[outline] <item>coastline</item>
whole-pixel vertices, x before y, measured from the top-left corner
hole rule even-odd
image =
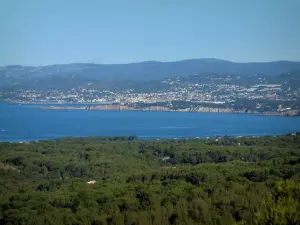
[[[137,108],[130,106],[104,103],[95,103],[91,102],[79,103],[72,103],[50,102],[41,102],[37,101],[33,102],[28,102],[18,101],[7,99],[0,99],[9,103],[24,105],[41,105],[37,107],[43,110],[85,110],[90,111],[88,110],[103,111],[137,111],[146,112],[144,111],[153,112],[183,112],[206,113],[219,113],[242,114],[248,114],[262,116],[279,116],[296,117],[300,117],[300,110],[292,110],[281,112],[275,111],[271,111],[261,112],[253,111],[237,110],[229,108],[215,108],[203,107],[193,108],[175,109],[171,109],[166,107],[158,106],[153,106],[141,108]]]
[[[96,106],[44,106],[40,107],[40,109],[47,110],[84,110],[88,111],[92,110],[99,111],[135,111],[162,112],[183,112],[206,113],[221,113],[244,114],[249,114],[263,116],[290,116],[295,117],[300,116],[300,111],[296,110],[292,110],[284,112],[252,112],[248,112],[240,110],[240,111],[228,108],[210,108],[204,107],[196,109],[191,108],[177,109],[172,109],[164,107],[156,107],[154,106],[142,108],[136,108],[127,106],[113,105],[100,105]]]
[[[300,132],[295,132],[291,133],[272,134],[254,135],[250,135],[252,134],[246,135],[222,135],[206,136],[198,137],[200,136],[182,137],[168,137],[150,136],[152,137],[136,136],[134,134],[135,140],[151,140],[149,141],[158,140],[210,140],[214,139],[217,143],[217,140],[221,140],[227,138],[234,138],[238,139],[243,138],[254,138],[273,137],[277,137],[290,135],[294,136],[298,133],[300,133]],[[34,139],[12,140],[0,140],[0,143],[6,143],[4,142],[13,143],[27,144],[47,141],[54,141],[64,139],[78,139],[99,138],[120,137],[131,137],[129,136],[105,136],[102,135],[98,136],[65,136],[49,138]]]
[[[32,104],[35,105],[98,105],[109,104],[106,102],[90,102],[76,103],[60,102],[56,102],[38,101],[21,101],[6,99],[0,99],[1,100],[5,101],[9,103],[17,104],[28,105]]]

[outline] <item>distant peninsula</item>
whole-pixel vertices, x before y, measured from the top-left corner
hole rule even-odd
[[[223,108],[201,107],[187,108],[177,109],[168,107],[160,106],[139,107],[133,106],[123,105],[119,105],[113,104],[115,105],[96,105],[80,106],[76,105],[72,106],[41,106],[40,108],[44,110],[88,110],[111,111],[147,111],[170,112],[187,112],[210,113],[222,113],[253,114],[269,116],[300,116],[300,110],[290,110],[282,112],[271,111],[261,112],[257,111],[237,110],[229,108]]]

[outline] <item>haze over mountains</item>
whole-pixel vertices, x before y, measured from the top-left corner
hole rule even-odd
[[[203,59],[193,59],[171,62],[166,62],[150,61],[125,64],[93,64],[83,63],[61,64],[42,66],[23,66],[15,65],[0,67],[0,87],[6,87],[24,85],[31,85],[34,83],[42,83],[72,82],[76,83],[94,81],[100,82],[123,81],[146,81],[157,80],[165,78],[199,74],[204,73],[212,73],[223,74],[223,73],[247,75],[263,74],[270,75],[278,75],[296,70],[300,70],[300,62],[285,61],[265,62],[238,63],[224,60],[209,58]]]

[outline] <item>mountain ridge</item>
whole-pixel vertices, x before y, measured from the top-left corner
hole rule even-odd
[[[177,60],[171,61],[167,61],[149,60],[132,62],[124,63],[94,63],[86,62],[88,63],[83,62],[63,63],[57,63],[41,65],[36,66],[32,65],[12,64],[11,64],[0,66],[0,68],[9,67],[29,67],[33,68],[38,67],[58,66],[67,65],[110,65],[108,66],[117,65],[140,64],[151,63],[174,63],[192,61],[208,61],[223,62],[227,62],[237,64],[256,64],[277,63],[300,63],[300,59],[299,61],[289,60],[283,60],[263,61],[257,61],[239,62],[230,60],[215,58],[190,58],[188,59]]]
[[[252,62],[242,63],[213,58],[204,58],[200,59],[189,59],[178,61],[168,62],[152,61],[148,61],[124,64],[105,64],[83,63],[57,64],[42,66],[31,66],[11,65],[0,67],[0,84],[20,82],[34,78],[46,78],[59,76],[62,77],[74,77],[87,80],[96,80],[102,82],[119,80],[146,81],[156,80],[180,76],[195,75],[203,73],[213,73],[224,74],[229,73],[233,74],[250,75],[262,74],[271,75],[278,75],[296,70],[300,70],[300,62],[283,60],[268,62]]]

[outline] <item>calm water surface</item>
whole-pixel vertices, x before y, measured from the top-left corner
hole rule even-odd
[[[168,138],[220,136],[248,136],[275,135],[293,132],[300,131],[300,117],[272,117],[242,114],[225,114],[203,113],[163,112],[109,111],[58,110],[40,110],[38,105],[27,105],[11,104],[4,101],[0,101],[0,141],[22,141],[48,139],[70,136],[125,136],[134,135],[143,138]]]

